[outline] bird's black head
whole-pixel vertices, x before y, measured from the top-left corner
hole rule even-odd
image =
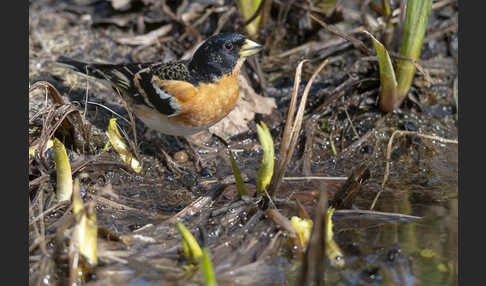
[[[189,68],[198,81],[209,82],[224,75],[232,72],[237,65],[239,60],[242,60],[246,57],[255,54],[262,49],[262,46],[248,39],[243,35],[235,33],[221,33],[208,38],[195,52],[189,64]]]

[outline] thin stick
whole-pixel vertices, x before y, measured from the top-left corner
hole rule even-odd
[[[342,32],[328,25],[313,15],[311,13],[311,18],[319,24],[325,29],[331,33],[344,39],[347,40],[352,43],[355,47],[359,49],[363,52],[368,55],[371,55],[372,53],[371,49],[368,49],[365,44],[361,41]]]
[[[382,212],[369,210],[335,210],[335,214],[362,214],[376,216],[381,216],[397,218],[416,219],[422,219],[422,217],[409,215],[397,213]]]
[[[88,195],[98,202],[105,205],[112,207],[116,209],[132,211],[140,212],[151,216],[157,216],[157,214],[143,209],[135,208],[119,203],[103,197],[97,195],[91,194]]]
[[[60,203],[55,204],[55,205],[39,214],[39,215],[30,221],[29,226],[33,224],[38,220],[42,218],[53,211],[55,211],[71,203],[69,201],[65,201]]]
[[[283,177],[283,180],[288,180],[286,181],[294,180],[298,180],[296,181],[303,180],[346,180],[349,178],[347,177],[330,177],[312,176],[306,176],[302,177]]]
[[[342,98],[344,109],[347,119],[349,122],[354,134],[355,134],[356,138],[360,138],[359,134],[356,129],[348,112],[345,104],[344,97],[342,97]]]
[[[107,110],[120,118],[125,121],[129,124],[130,124],[130,121],[114,111],[108,107],[102,104],[94,102],[88,101],[86,102],[89,104],[96,105],[101,107]]]

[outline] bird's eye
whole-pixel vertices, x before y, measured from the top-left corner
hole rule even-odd
[[[227,50],[232,50],[233,48],[233,46],[231,42],[227,42],[224,44],[224,48]]]

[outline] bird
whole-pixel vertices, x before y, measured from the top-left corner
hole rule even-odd
[[[168,135],[179,136],[189,136],[212,126],[229,114],[234,108],[239,97],[238,74],[247,57],[254,55],[262,50],[263,46],[238,33],[220,33],[210,37],[197,48],[190,59],[170,62],[125,63],[119,64],[88,63],[62,56],[57,59],[57,63],[64,65],[76,71],[106,82],[125,100],[129,109],[149,128]]]

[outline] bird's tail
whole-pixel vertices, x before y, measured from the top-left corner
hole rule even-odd
[[[137,70],[146,66],[146,64],[111,64],[89,63],[75,60],[61,55],[56,62],[79,73],[96,78],[110,84],[120,90],[127,90],[131,88],[131,81]]]
[[[64,56],[60,56],[55,63],[60,64],[77,72],[103,80],[107,80],[105,71],[109,69],[112,65],[106,64],[92,64],[80,61],[75,60]]]
[[[86,72],[89,65],[89,64],[84,62],[78,61],[75,60],[64,56],[62,56],[58,58],[56,62],[64,65],[70,68],[80,72]]]

